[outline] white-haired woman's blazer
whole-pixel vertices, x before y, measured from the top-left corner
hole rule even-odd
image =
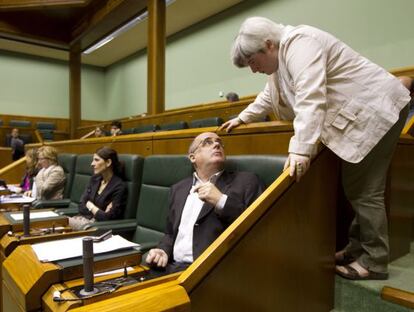
[[[396,122],[400,112],[410,100],[409,91],[393,76],[382,68],[368,60],[328,33],[309,26],[302,25],[296,27],[286,26],[279,45],[279,70],[270,76],[265,88],[257,97],[238,117],[247,123],[273,111],[278,118],[285,120],[293,120],[294,134],[290,141],[289,152],[308,155],[313,155],[316,151],[317,142],[320,141],[340,157],[349,162],[356,163],[362,160]]]

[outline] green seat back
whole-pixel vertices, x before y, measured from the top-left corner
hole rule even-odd
[[[160,129],[161,131],[172,130],[179,130],[188,128],[188,124],[184,121],[179,121],[177,122],[165,124],[160,125]]]
[[[189,125],[189,128],[197,128],[208,127],[219,126],[224,122],[222,118],[218,117],[209,117],[211,118],[206,118],[202,119],[192,120]]]
[[[138,243],[145,245],[147,243],[152,242],[156,244],[160,240],[164,233],[168,211],[168,199],[170,188],[172,185],[189,176],[192,174],[192,166],[186,155],[154,155],[145,158],[144,163],[142,182],[136,217],[138,224],[133,240]]]
[[[157,130],[159,130],[159,126],[154,124],[150,124],[148,125],[144,125],[134,128],[134,133],[138,133],[153,132]]]
[[[30,121],[22,120],[11,120],[9,121],[9,125],[10,127],[23,128],[27,128],[31,127],[31,123]]]
[[[93,154],[83,154],[77,156],[76,166],[75,173],[73,180],[73,185],[71,190],[70,199],[73,204],[77,205],[80,203],[81,197],[88,184],[90,179],[93,174],[93,170],[91,167],[92,158]]]
[[[63,168],[65,175],[66,178],[65,183],[65,187],[64,191],[63,198],[69,198],[70,196],[73,183],[73,179],[75,174],[76,156],[76,154],[67,154],[63,153],[58,155],[58,164]]]
[[[125,176],[124,180],[127,187],[128,194],[126,208],[125,207],[124,218],[129,219],[135,218],[136,214],[137,204],[138,200],[142,176],[142,171],[144,162],[144,158],[138,155],[128,154],[121,154],[118,156],[120,161],[124,164]]]
[[[53,141],[54,137],[54,130],[42,129],[40,129],[38,130],[43,139],[44,140],[49,141]]]
[[[56,128],[56,126],[54,122],[38,122],[36,123],[36,127],[37,129],[48,130],[55,130]]]
[[[134,128],[128,128],[126,129],[122,129],[122,133],[123,135],[132,134],[134,133]]]
[[[255,173],[265,185],[267,188],[283,171],[284,164],[286,160],[286,156],[274,155],[238,155],[236,156],[228,156],[226,160],[225,168],[230,171],[247,171]]]

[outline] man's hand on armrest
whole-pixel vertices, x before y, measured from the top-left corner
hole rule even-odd
[[[155,248],[150,250],[146,259],[146,261],[150,266],[151,264],[155,265],[159,267],[166,267],[166,266],[168,262],[168,256],[164,250],[157,248]]]

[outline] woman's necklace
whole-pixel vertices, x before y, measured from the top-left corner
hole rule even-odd
[[[98,194],[101,194],[105,188],[108,182],[103,179],[102,179],[98,192]]]

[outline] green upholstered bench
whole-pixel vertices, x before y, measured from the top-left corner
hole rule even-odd
[[[177,122],[170,123],[164,124],[162,124],[158,127],[160,128],[159,131],[163,131],[178,130],[186,129],[188,128],[188,124],[184,121],[179,121]]]
[[[135,220],[121,220],[122,222],[117,224],[118,230],[124,227],[124,233],[132,232],[132,240],[141,245],[141,251],[145,252],[156,246],[164,234],[168,212],[168,198],[170,187],[181,180],[191,175],[193,171],[191,163],[186,155],[155,155],[145,158],[141,188]],[[229,170],[248,171],[256,173],[266,186],[269,186],[282,172],[286,156],[266,155],[244,155],[240,156],[228,156],[226,162],[225,167]],[[131,234],[126,236],[130,238]]]
[[[209,118],[199,119],[190,121],[189,126],[189,128],[196,128],[209,127],[220,126],[224,122],[222,118],[220,117],[211,117]]]
[[[31,127],[31,122],[26,120],[11,120],[9,121],[9,125],[10,127],[21,128],[27,128]]]
[[[134,133],[139,133],[154,132],[160,128],[158,125],[154,124],[150,124],[148,125],[144,125],[134,128]]]
[[[36,128],[40,130],[55,130],[56,128],[56,126],[54,122],[36,122]]]

